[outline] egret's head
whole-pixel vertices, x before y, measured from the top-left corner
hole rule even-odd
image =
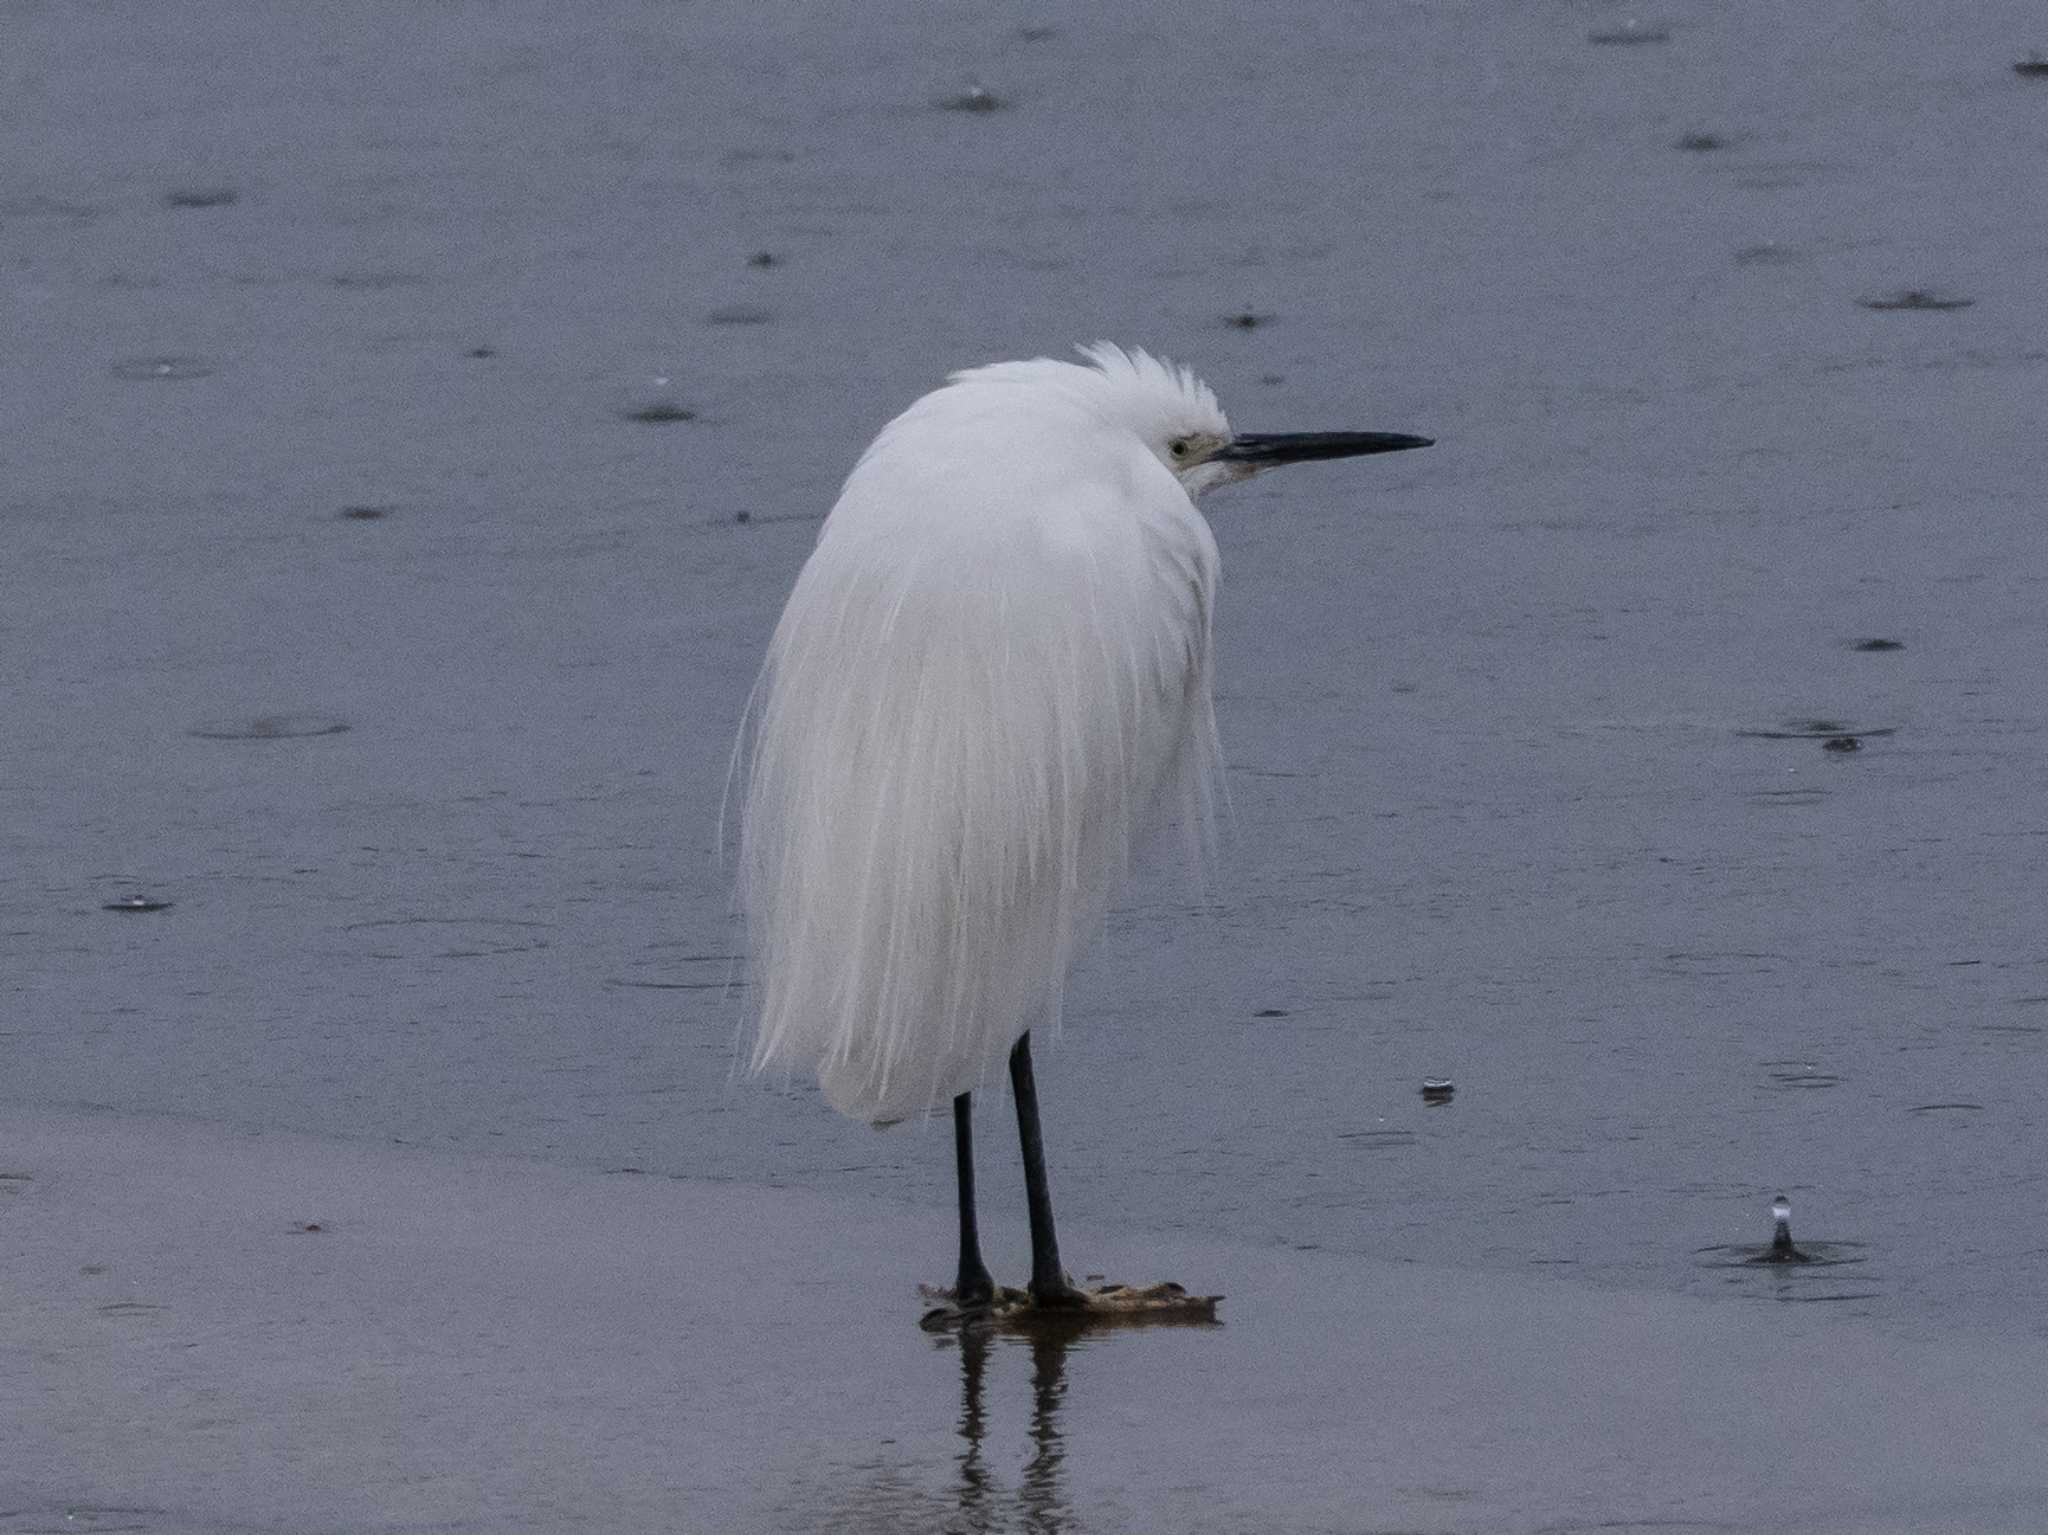
[[[1233,432],[1212,391],[1187,369],[1168,364],[1140,350],[1127,350],[1106,341],[1079,348],[1102,378],[1109,407],[1179,481],[1192,499],[1212,487],[1240,481],[1277,464],[1394,451],[1431,445],[1431,439],[1395,433],[1328,433],[1246,435]]]
[[[967,407],[967,399],[979,399],[978,409],[999,398],[1002,412],[1012,416],[1022,408],[1013,390],[1030,390],[1029,403],[1077,413],[1096,424],[1132,434],[1179,482],[1191,498],[1215,486],[1240,481],[1272,465],[1429,446],[1431,439],[1392,433],[1239,434],[1233,431],[1213,392],[1186,368],[1164,362],[1143,351],[1101,341],[1079,348],[1088,367],[1046,359],[991,364],[952,375],[949,389],[935,392],[906,413],[906,420],[928,411]]]
[[[1167,363],[1143,351],[1104,341],[1078,348],[1099,377],[1101,407],[1119,425],[1132,432],[1159,461],[1178,478],[1191,497],[1216,484],[1243,476],[1216,462],[1214,455],[1231,441],[1231,427],[1213,392],[1186,368]]]

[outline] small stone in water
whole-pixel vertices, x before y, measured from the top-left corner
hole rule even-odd
[[[137,895],[121,898],[104,904],[102,909],[115,912],[130,912],[143,913],[167,910],[174,904],[170,901]]]
[[[1450,1100],[1455,1091],[1455,1083],[1449,1078],[1425,1078],[1421,1087],[1421,1094],[1426,1101],[1441,1102]]]
[[[1853,735],[1839,735],[1823,741],[1823,750],[1830,752],[1844,754],[1861,750],[1861,740]]]

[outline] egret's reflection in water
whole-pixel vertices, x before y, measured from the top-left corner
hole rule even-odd
[[[938,1336],[937,1347],[959,1351],[962,1395],[956,1429],[962,1445],[956,1457],[958,1514],[944,1528],[970,1535],[999,1531],[1023,1531],[1033,1535],[1079,1535],[1096,1525],[1076,1512],[1062,1477],[1068,1448],[1063,1422],[1069,1355],[1089,1343],[1099,1350],[1117,1333],[1151,1328],[1206,1329],[1220,1325],[1211,1313],[1170,1312],[1029,1314],[994,1323],[971,1322]],[[991,1442],[990,1390],[997,1394],[999,1422],[1008,1369],[1020,1354],[1028,1354],[1030,1365],[1029,1453],[1012,1491],[990,1467],[991,1451],[999,1464],[1007,1458],[1000,1428]]]
[[[986,1335],[958,1338],[962,1368],[962,1402],[958,1433],[966,1446],[959,1456],[959,1505],[969,1529],[985,1529],[992,1496],[991,1478],[982,1455],[986,1426],[984,1387],[988,1348]]]
[[[917,1415],[931,1435],[893,1435],[849,1462],[817,1464],[785,1479],[759,1527],[777,1532],[832,1530],[835,1535],[1105,1535],[1124,1526],[1113,1507],[1076,1507],[1092,1501],[1090,1489],[1068,1486],[1068,1369],[1075,1356],[1113,1369],[1119,1333],[1153,1327],[1202,1328],[1221,1325],[1213,1320],[1096,1317],[1027,1319],[954,1325],[930,1338],[939,1354],[956,1353],[960,1368],[957,1413],[949,1416],[941,1400]],[[1122,1484],[1114,1492],[1096,1489],[1106,1499],[1129,1492]]]
[[[1077,1330],[1039,1331],[1027,1337],[998,1338],[987,1328],[968,1327],[939,1345],[959,1349],[962,1384],[958,1433],[963,1443],[958,1458],[959,1529],[969,1532],[1021,1529],[1037,1535],[1076,1530],[1060,1480],[1065,1450],[1059,1414],[1066,1390],[1066,1353],[1080,1335]],[[986,1462],[988,1419],[986,1395],[992,1350],[1000,1345],[1006,1352],[1028,1347],[1031,1363],[1030,1457],[1024,1466],[1014,1497],[1007,1496]]]

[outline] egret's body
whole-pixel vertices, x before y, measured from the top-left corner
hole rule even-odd
[[[1009,1061],[1023,1127],[1034,1220],[1034,1295],[1044,1302],[1062,1290],[1039,1157],[1027,1031],[1055,1016],[1074,951],[1096,928],[1155,802],[1171,792],[1191,827],[1205,823],[1217,749],[1210,697],[1210,639],[1219,557],[1194,496],[1273,462],[1422,445],[1421,439],[1374,435],[1235,439],[1212,393],[1189,375],[1141,354],[1098,344],[1084,366],[1041,359],[969,370],[917,402],[883,430],[849,477],[777,625],[760,682],[740,860],[759,1011],[753,1066],[813,1071],[835,1109],[883,1125],[952,1101],[959,1133],[963,1294],[989,1283],[974,1245],[967,1096]]]

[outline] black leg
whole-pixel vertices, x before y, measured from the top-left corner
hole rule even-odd
[[[979,1249],[974,1180],[971,1120],[971,1093],[961,1093],[954,1100],[954,1113],[959,1209],[959,1262],[955,1290],[956,1303],[960,1305],[985,1304],[993,1298],[994,1286]]]
[[[1069,1283],[1060,1260],[1045,1171],[1038,1107],[1027,1032],[1017,1040],[1009,1061],[1023,1155],[1033,1252],[1032,1274],[1029,1288],[1034,1303],[1043,1306],[1082,1305],[1081,1297]]]

